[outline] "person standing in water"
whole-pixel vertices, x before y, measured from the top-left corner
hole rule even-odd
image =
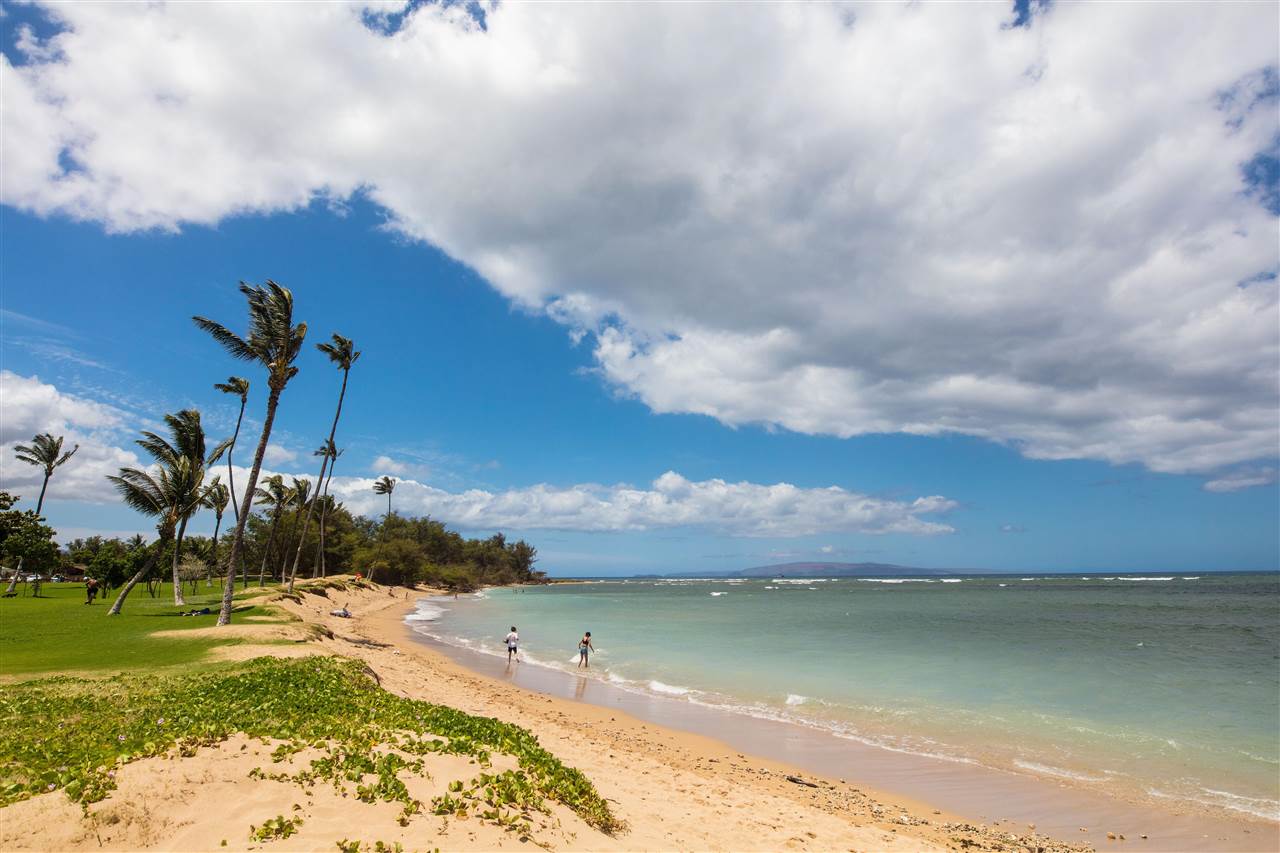
[[[589,652],[595,652],[594,647],[592,644],[592,637],[591,632],[587,631],[579,642],[579,668],[589,667]]]
[[[508,661],[511,662],[513,658],[518,661],[518,645],[519,639],[516,626],[512,626],[505,640],[508,652]]]

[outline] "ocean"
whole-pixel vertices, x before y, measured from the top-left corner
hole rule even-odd
[[[591,661],[591,676],[630,690],[658,694],[738,713],[791,722],[891,750],[1037,776],[1134,799],[1280,820],[1280,573],[1149,575],[1043,575],[860,579],[656,579],[604,580],[422,600],[407,620],[414,630],[451,645],[505,657],[502,639],[513,624],[519,627],[524,664],[576,672],[578,638],[589,629],[598,651]]]

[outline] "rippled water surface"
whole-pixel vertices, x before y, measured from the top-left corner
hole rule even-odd
[[[451,643],[503,655],[502,639],[512,624],[519,626],[525,663],[570,670],[577,664],[577,638],[590,629],[600,653],[592,659],[593,675],[635,689],[809,725],[889,748],[1067,780],[1132,796],[1174,798],[1280,821],[1280,574],[977,577],[898,579],[636,580],[591,582],[423,601],[409,620],[416,630]]]

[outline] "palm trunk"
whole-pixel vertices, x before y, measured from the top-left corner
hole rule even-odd
[[[120,613],[125,600],[134,587],[150,572],[157,562],[168,537],[162,533],[159,542],[155,545],[155,550],[141,569],[125,584],[107,615],[116,615]]]
[[[321,506],[320,527],[320,541],[316,567],[313,568],[313,576],[326,577],[327,571],[325,550],[326,544],[326,524],[327,518],[329,486],[336,466],[336,455],[331,461],[327,478],[323,484],[323,495],[325,499]]]
[[[325,474],[330,462],[327,452],[322,461],[322,465],[317,484],[317,493],[311,502],[306,518],[298,548],[289,578],[289,591],[292,591],[305,540],[316,503],[320,498],[321,489],[319,487],[325,483]],[[332,451],[349,376],[349,369],[344,369],[342,383],[338,402],[326,449]],[[320,540],[323,541],[323,533]]]
[[[20,554],[17,566],[15,569],[4,595],[9,595],[14,593],[21,574],[22,567],[25,557]]]
[[[220,511],[216,516],[215,529],[212,541],[212,552],[211,559],[208,565],[208,570],[206,576],[206,586],[211,588],[213,568],[217,565],[218,537],[222,515]]]
[[[280,513],[278,507],[274,514],[268,540],[265,547],[258,578],[259,587],[264,586],[265,571],[270,558],[270,554],[279,521]]]
[[[40,494],[38,500],[36,511],[37,516],[41,515],[42,506],[51,472],[46,472],[44,478]]]
[[[188,519],[184,517],[179,524],[172,562],[172,574],[174,589],[174,605],[180,607],[186,604],[182,590],[179,572],[180,554]]]
[[[234,582],[237,563],[241,558],[246,520],[251,510],[253,496],[268,442],[282,388],[272,386],[270,390],[265,418],[260,440],[256,449],[248,483],[245,488],[244,497],[237,520],[236,530],[229,558],[228,576],[224,587],[223,598],[217,625],[222,626],[231,622],[232,603],[235,591]]]
[[[236,426],[231,443],[228,447],[227,452],[228,475],[229,489],[232,507],[238,523],[240,512],[234,490],[234,481],[233,474],[232,457],[239,433],[247,399],[242,396],[242,402]]]
[[[297,529],[301,515],[301,507],[292,512],[293,517],[289,534],[283,544],[283,552],[281,562],[280,580],[283,584],[288,575],[288,553],[297,533]]]

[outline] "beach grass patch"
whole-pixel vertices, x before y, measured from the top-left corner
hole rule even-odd
[[[461,797],[489,805],[493,820],[516,829],[519,815],[545,798],[563,803],[591,826],[610,834],[621,827],[589,780],[540,746],[534,734],[511,724],[396,695],[381,689],[362,662],[341,658],[309,657],[293,659],[262,658],[197,673],[163,675],[129,674],[100,679],[57,677],[11,685],[0,694],[0,723],[7,736],[0,740],[0,806],[60,788],[74,801],[86,804],[105,798],[114,787],[115,768],[127,762],[160,755],[191,756],[202,746],[216,744],[236,733],[284,742],[271,756],[278,762],[305,747],[327,750],[308,770],[287,779],[302,784],[352,782],[361,801],[400,801],[403,823],[422,810],[397,775],[404,769],[421,771],[421,760],[411,757],[434,751],[461,752],[486,765],[492,751],[515,757],[519,771],[479,777],[456,791]]]

